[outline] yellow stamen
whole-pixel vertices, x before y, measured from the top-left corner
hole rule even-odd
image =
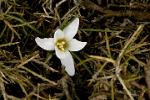
[[[65,51],[68,46],[67,41],[64,39],[59,39],[56,43],[57,48],[62,51]]]

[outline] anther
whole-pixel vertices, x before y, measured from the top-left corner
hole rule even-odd
[[[68,45],[66,41],[67,40],[61,40],[61,39],[57,41],[56,44],[57,48],[62,51],[65,51]]]

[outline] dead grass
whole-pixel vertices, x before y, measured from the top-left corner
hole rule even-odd
[[[19,0],[0,0],[0,77],[0,99],[9,100],[31,100],[35,99],[38,100],[88,100],[128,100],[126,99],[134,100],[138,99],[139,100],[149,99],[150,95],[149,62],[149,55],[150,51],[149,23],[150,18],[149,11],[149,1],[147,0],[140,2],[132,0],[132,2],[126,0],[113,2],[115,0],[110,0],[111,2],[101,0],[102,2],[98,0],[55,0],[57,1],[49,0],[29,0],[25,1]],[[88,42],[87,46],[81,51],[72,53],[75,61],[76,74],[72,77],[68,76],[62,67],[60,62],[55,55],[54,52],[47,52],[38,47],[35,42],[35,37],[52,37],[57,28],[64,28],[73,17],[80,17],[80,25],[78,33],[76,37],[79,40]],[[143,12],[143,7],[145,8]]]

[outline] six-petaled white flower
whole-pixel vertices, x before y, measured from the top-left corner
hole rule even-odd
[[[65,68],[65,69],[70,76],[73,76],[75,73],[74,62],[71,54],[70,51],[78,51],[84,48],[87,43],[88,42],[82,42],[77,40],[73,38],[76,34],[78,30],[79,24],[79,18],[75,18],[69,25],[62,30],[58,29],[56,31],[54,34],[54,38],[42,38],[44,39],[38,38],[40,37],[35,38],[35,40],[37,44],[37,45],[46,50],[55,50],[56,56],[60,59],[62,64]]]

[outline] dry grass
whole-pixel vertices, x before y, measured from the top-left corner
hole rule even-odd
[[[150,46],[149,25],[150,15],[149,13],[150,5],[148,0],[142,2],[131,0],[133,1],[126,0],[113,2],[114,0],[92,0],[0,0],[0,77],[0,99],[9,100],[76,100],[128,100],[126,99],[135,100],[142,100],[150,98],[150,81],[149,77],[150,75],[149,61],[150,51],[149,44]],[[75,61],[76,74],[72,77],[68,76],[62,67],[54,52],[47,52],[38,47],[34,41],[35,37],[52,37],[57,28],[64,28],[73,17],[79,17],[80,21],[80,25],[78,33],[76,36],[77,39],[88,42],[87,46],[81,51],[72,53]]]

